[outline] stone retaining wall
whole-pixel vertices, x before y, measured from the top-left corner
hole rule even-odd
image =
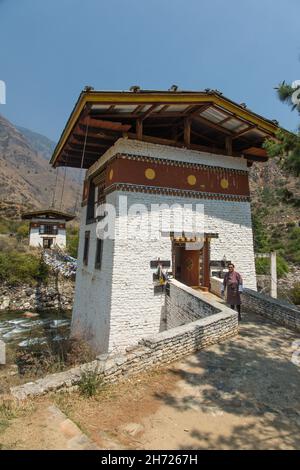
[[[162,329],[167,330],[207,317],[218,312],[218,308],[205,301],[202,294],[189,287],[184,285],[176,280],[172,280],[169,285],[169,289],[167,290],[164,321]]]
[[[181,326],[160,332],[153,336],[144,338],[138,345],[129,349],[123,354],[107,354],[101,355],[94,361],[69,370],[65,372],[50,375],[36,381],[12,388],[11,394],[18,399],[23,399],[74,386],[80,382],[82,371],[87,370],[97,370],[104,383],[119,381],[130,375],[137,374],[161,366],[168,364],[207,346],[224,340],[238,334],[238,321],[236,312],[214,301],[206,301],[205,294],[194,292],[200,303],[201,298],[205,305],[202,310],[210,309],[213,314]],[[181,284],[176,282],[176,287]]]
[[[73,305],[74,287],[74,280],[58,275],[50,275],[49,278],[48,284],[43,284],[33,287],[26,285],[11,286],[3,283],[0,287],[0,312],[8,310],[15,311],[35,311],[60,310],[71,310]]]
[[[257,314],[261,315],[274,321],[279,324],[300,332],[300,310],[295,306],[289,305],[282,301],[254,291],[250,289],[244,289],[242,296],[243,308]]]

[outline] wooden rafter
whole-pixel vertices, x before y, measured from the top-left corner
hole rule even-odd
[[[124,124],[121,122],[102,120],[95,120],[91,118],[87,117],[82,120],[81,121],[81,125],[84,125],[90,127],[88,128],[92,128],[117,131],[126,132],[131,128],[131,124]]]
[[[137,119],[136,122],[136,136],[138,140],[142,140],[143,134],[143,120],[141,119]]]
[[[191,121],[190,117],[185,117],[184,120],[184,144],[188,149],[191,143]]]
[[[194,119],[204,124],[209,127],[213,128],[224,134],[232,136],[233,133],[230,131],[207,119],[202,116],[195,115],[197,116],[193,116]]]
[[[101,136],[101,138],[111,140],[115,138],[120,138],[118,137],[122,136],[122,132],[118,132],[105,129],[101,130],[101,129],[97,127],[89,126],[88,129],[88,135],[99,136]],[[84,136],[86,131],[87,127],[87,126],[80,124],[78,124],[80,130],[83,131]]]
[[[141,116],[140,117],[141,120],[145,120],[148,116],[150,116],[158,106],[158,105],[153,104],[155,105],[153,105]]]
[[[91,144],[96,144],[96,145],[100,144],[102,139],[101,139],[98,137],[88,136],[86,144],[88,145]],[[78,142],[80,143],[84,143],[85,137],[83,134],[73,134],[73,138]],[[116,139],[116,137],[107,136],[107,139],[105,140],[111,141]],[[109,143],[108,144],[109,146]]]
[[[240,137],[250,131],[257,128],[255,125],[249,125],[246,129],[242,130],[239,132],[235,133],[232,137],[234,139],[236,139]]]

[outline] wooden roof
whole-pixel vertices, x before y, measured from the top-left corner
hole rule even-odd
[[[63,212],[53,209],[45,209],[43,210],[37,210],[26,212],[21,215],[22,219],[42,218],[49,219],[60,219],[69,221],[74,219],[75,215]]]
[[[243,104],[238,104],[225,97],[217,90],[208,90],[200,92],[172,91],[150,91],[137,89],[128,92],[96,91],[89,88],[81,93],[58,142],[50,162],[54,167],[59,166],[79,167],[88,168],[104,154],[120,137],[173,146],[189,148],[196,150],[235,156],[244,156],[250,161],[256,160],[263,161],[267,160],[266,152],[261,148],[266,137],[274,137],[278,127],[278,122],[264,118],[250,110]]]

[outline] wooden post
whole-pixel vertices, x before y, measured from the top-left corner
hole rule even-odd
[[[270,275],[271,281],[270,283],[271,287],[270,292],[270,296],[274,298],[277,298],[277,266],[276,251],[269,253],[262,254],[264,253],[259,253],[255,254],[256,259],[257,258],[270,258]]]
[[[270,261],[271,279],[271,297],[276,298],[277,298],[277,267],[276,252],[271,252],[270,258],[271,262]]]
[[[206,237],[204,242],[203,251],[204,256],[203,275],[203,279],[204,287],[208,289],[209,291],[210,287],[210,238]]]
[[[184,143],[187,148],[191,147],[190,146],[191,126],[191,122],[190,118],[186,117],[184,119]]]
[[[225,144],[226,142],[226,150],[228,155],[232,155],[232,138],[230,137],[226,137]]]
[[[142,140],[143,132],[143,123],[142,119],[137,119],[136,122],[136,134],[137,140]]]

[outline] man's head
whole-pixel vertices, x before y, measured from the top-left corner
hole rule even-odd
[[[234,271],[234,267],[235,267],[233,263],[230,263],[228,266],[228,268],[229,272],[233,272]]]

